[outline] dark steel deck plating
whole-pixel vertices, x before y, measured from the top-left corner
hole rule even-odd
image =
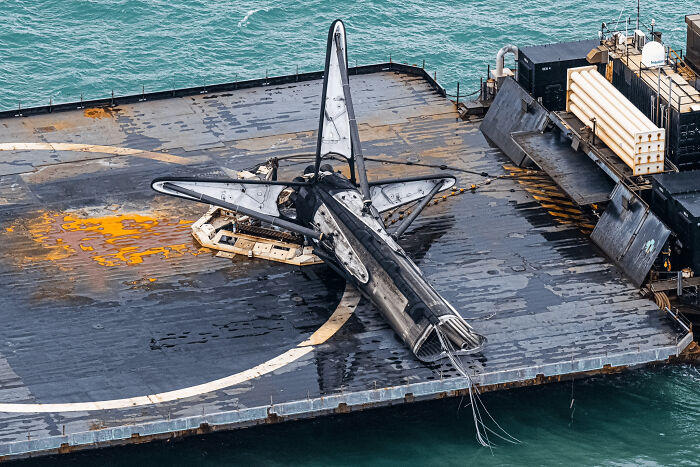
[[[196,385],[245,370],[299,344],[330,316],[345,286],[323,266],[302,269],[263,261],[217,258],[193,245],[188,225],[204,211],[200,206],[154,196],[148,184],[157,175],[222,175],[274,156],[313,151],[321,82],[309,81],[121,105],[110,109],[90,109],[2,119],[2,142],[95,144],[149,151],[129,156],[60,148],[50,150],[20,149],[0,153],[0,293],[4,319],[0,334],[0,403],[55,403],[92,401],[145,395]],[[484,353],[463,360],[476,375],[475,383],[496,389],[620,367],[666,360],[689,344],[690,335],[684,335],[619,273],[575,226],[558,223],[514,180],[504,179],[427,209],[403,243],[436,287],[490,341]],[[182,400],[129,409],[39,414],[0,413],[0,454],[7,458],[132,442],[459,394],[468,384],[448,365],[429,367],[415,360],[374,310],[363,301],[340,332],[306,356],[270,374],[225,389]],[[364,151],[366,155],[452,165],[499,175],[507,159],[487,144],[476,125],[457,121],[454,106],[421,77],[387,71],[350,77]],[[428,173],[416,167],[372,164],[369,177]],[[458,173],[461,186],[482,181],[479,177]]]

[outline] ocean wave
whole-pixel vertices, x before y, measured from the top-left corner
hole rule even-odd
[[[268,7],[263,7],[265,8],[260,8],[256,9],[248,10],[243,19],[238,22],[238,27],[243,27],[248,21],[250,17],[256,13],[262,11],[268,12],[271,9]]]

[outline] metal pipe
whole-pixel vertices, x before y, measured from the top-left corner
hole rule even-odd
[[[433,188],[413,210],[409,216],[403,221],[392,235],[397,240],[407,229],[410,225],[432,199],[435,195],[440,189],[443,185],[443,181],[439,180]]]
[[[601,121],[601,130],[610,133],[610,136],[619,141],[622,147],[626,147],[626,152],[631,158],[636,154],[634,136],[637,131],[634,127],[617,112],[613,105],[602,106],[598,103],[610,102],[603,99],[597,98],[598,94],[592,90],[588,93],[581,89],[575,82],[570,85],[572,91],[569,96],[569,107],[575,106],[584,111],[589,120],[595,117],[600,117]]]
[[[669,92],[668,107],[667,111],[668,113],[666,121],[666,133],[668,136],[666,139],[666,148],[668,149],[670,142],[670,121],[672,105],[672,97],[673,81],[671,77],[668,78],[669,84]]]
[[[601,75],[597,71],[592,69],[587,73],[580,75],[587,79],[591,79],[593,83],[597,82],[599,90],[605,95],[609,96],[615,104],[615,108],[625,109],[624,115],[627,118],[642,131],[653,131],[657,130],[649,119],[617,89]]]
[[[496,67],[497,65],[495,76],[497,78],[502,77],[503,75],[505,56],[506,53],[512,53],[517,62],[518,56],[518,47],[509,44],[501,48],[498,52],[496,58]]]
[[[656,114],[657,122],[654,122],[659,126],[660,124],[660,117],[659,113],[660,99],[661,88],[660,90],[661,82],[661,69],[659,66],[658,71],[658,83],[656,102]]]
[[[185,195],[197,201],[212,205],[218,206],[234,212],[241,213],[272,225],[276,225],[294,232],[319,240],[323,237],[322,233],[315,231],[294,223],[290,222],[240,206],[191,190],[182,187],[169,182],[163,183],[163,188]]]

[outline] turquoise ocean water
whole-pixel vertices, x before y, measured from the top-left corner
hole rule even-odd
[[[506,43],[522,45],[595,37],[602,20],[611,23],[635,14],[636,2],[596,2],[536,0],[390,1],[312,1],[298,2],[193,0],[5,0],[0,1],[0,109],[64,102],[116,95],[192,86],[286,74],[321,69],[328,25],[335,17],[346,20],[350,63],[367,64],[389,60],[419,64],[423,61],[451,93],[459,80],[463,93],[475,89],[497,50]],[[491,452],[476,445],[470,410],[451,400],[189,439],[174,444],[141,446],[38,461],[42,465],[257,465],[261,464],[350,465],[463,465],[474,463],[493,465],[554,464],[595,465],[700,465],[700,369],[690,366],[676,366],[660,369],[647,369],[610,377],[484,395],[484,401],[500,424],[524,442],[518,446],[502,445]],[[643,1],[642,16],[648,24],[653,17],[667,42],[677,49],[685,46],[683,15],[700,12],[700,1]]]
[[[425,65],[452,94],[459,80],[463,90],[475,89],[499,48],[506,43],[521,45],[596,37],[601,22],[614,23],[636,13],[636,1],[592,2],[569,0],[525,0],[510,2],[502,0],[389,0],[340,1],[334,0],[280,1],[188,0],[1,0],[0,5],[0,109],[48,104],[50,97],[55,102],[78,102],[82,93],[85,99],[127,94],[191,86],[285,74],[322,69],[327,29],[333,18],[346,20],[350,63],[365,64],[391,60]],[[700,1],[644,1],[642,15],[648,24],[653,17],[673,47],[684,47],[684,15],[700,10]]]

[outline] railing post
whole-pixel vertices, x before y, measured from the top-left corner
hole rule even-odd
[[[459,106],[459,102],[460,84],[458,80],[457,85],[456,103],[457,106]]]

